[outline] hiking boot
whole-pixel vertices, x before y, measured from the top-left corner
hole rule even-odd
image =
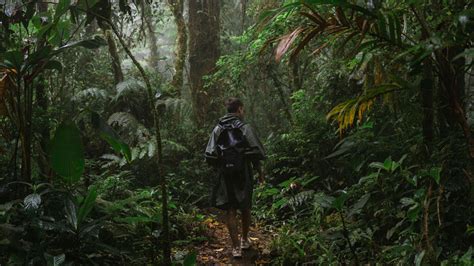
[[[240,247],[238,248],[233,248],[232,251],[232,256],[235,258],[241,258],[242,256],[242,251]]]
[[[245,238],[241,238],[241,249],[249,249],[251,245],[251,244],[248,238],[244,239]]]

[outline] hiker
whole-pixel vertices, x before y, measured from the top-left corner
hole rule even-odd
[[[225,101],[225,106],[227,110],[227,114],[221,118],[211,134],[205,153],[205,158],[208,163],[216,168],[218,175],[217,182],[212,192],[211,202],[213,206],[226,211],[226,222],[232,243],[232,253],[233,257],[238,258],[242,256],[242,249],[246,249],[250,248],[250,242],[248,236],[249,229],[251,221],[251,210],[253,186],[254,181],[253,174],[253,170],[258,171],[260,184],[264,182],[264,176],[260,161],[264,159],[265,155],[263,147],[254,130],[247,124],[243,122],[244,112],[244,105],[238,98],[232,97]],[[240,210],[242,221],[242,231],[240,242],[238,237],[237,210]]]

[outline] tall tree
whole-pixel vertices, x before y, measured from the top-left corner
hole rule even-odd
[[[431,57],[427,57],[424,61],[423,66],[423,77],[421,81],[421,94],[422,98],[423,118],[422,126],[423,132],[423,136],[424,142],[427,147],[429,154],[430,147],[434,137],[434,121],[433,98],[433,88],[434,84],[433,79],[433,74]],[[422,29],[421,41],[424,41],[428,38],[429,34],[426,30]]]
[[[184,69],[187,50],[187,37],[186,24],[185,19],[183,15],[184,5],[184,0],[168,0],[168,3],[173,14],[176,26],[177,26],[176,51],[175,67],[175,72],[171,83],[175,90],[175,94],[178,96],[180,92],[183,85],[183,75]]]
[[[37,162],[40,170],[43,175],[47,175],[49,171],[48,159],[47,152],[47,147],[49,143],[50,137],[50,128],[48,123],[43,123],[40,128],[39,151]],[[35,92],[36,94],[37,105],[41,110],[43,114],[46,114],[48,109],[49,103],[48,98],[46,93],[46,89],[44,76],[45,75],[41,74],[38,79]],[[42,14],[48,12],[48,2],[43,0],[37,3],[38,12]],[[42,37],[38,45],[43,48],[46,40]]]
[[[153,15],[152,8],[150,4],[143,0],[144,1],[140,1],[141,8],[142,14],[142,18],[146,28],[148,40],[148,43],[150,51],[150,56],[148,60],[148,64],[151,68],[156,69],[158,65],[159,57],[157,42],[157,38],[155,30],[155,25],[153,19]]]
[[[214,71],[217,60],[220,54],[219,47],[219,30],[220,0],[197,0],[195,1],[189,1],[189,55],[190,73],[191,93],[196,121],[199,125],[203,123],[206,114],[216,108],[211,106],[210,95],[215,99],[219,98],[220,92],[214,87],[204,88],[204,84],[203,77],[210,74]]]
[[[108,24],[103,22],[103,20],[112,21],[111,16],[112,12],[111,5],[111,1],[101,1],[100,4],[102,6],[102,10],[103,14],[101,14],[102,19],[98,21],[99,27],[103,30],[105,38],[107,42],[109,51],[112,61],[112,68],[114,75],[114,84],[118,84],[124,80],[124,76],[122,71],[121,66],[120,58],[115,40],[113,36],[113,32],[111,30],[111,26]]]

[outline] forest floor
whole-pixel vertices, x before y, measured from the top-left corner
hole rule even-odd
[[[251,226],[249,236],[252,246],[249,250],[244,250],[242,258],[234,259],[231,254],[231,243],[227,228],[225,224],[225,219],[224,212],[214,209],[206,209],[205,211],[207,218],[204,222],[206,230],[205,234],[208,238],[198,249],[198,256],[197,258],[198,264],[213,265],[231,264],[232,265],[255,265],[268,264],[270,261],[271,232],[267,231],[260,225],[258,223]]]

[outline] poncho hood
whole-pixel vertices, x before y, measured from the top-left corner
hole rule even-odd
[[[224,124],[231,123],[235,121],[236,120],[242,121],[242,120],[237,114],[233,113],[228,113],[219,119],[219,123]]]

